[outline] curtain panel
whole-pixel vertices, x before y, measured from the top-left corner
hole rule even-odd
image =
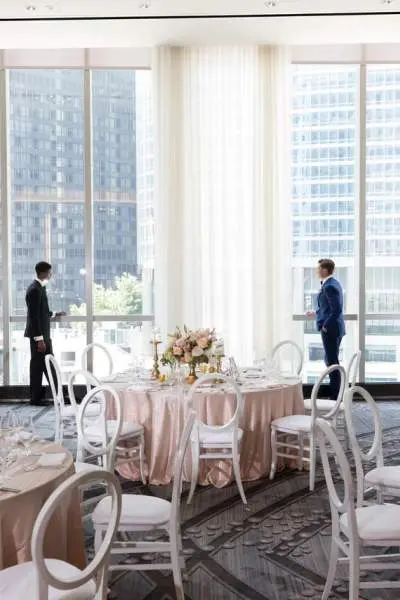
[[[186,324],[191,327],[213,326],[225,340],[225,352],[243,363],[266,354],[274,343],[291,336],[291,307],[290,132],[290,59],[288,48],[264,46],[257,47],[157,47],[153,54],[153,78],[155,105],[155,143],[156,171],[155,194],[155,319],[164,336],[177,325]]]

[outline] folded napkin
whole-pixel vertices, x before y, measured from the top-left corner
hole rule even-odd
[[[47,454],[42,454],[37,462],[37,466],[50,467],[56,467],[62,465],[66,457],[66,453],[49,453]]]

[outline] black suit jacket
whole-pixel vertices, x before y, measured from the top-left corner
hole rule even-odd
[[[50,340],[50,321],[52,314],[49,308],[46,290],[38,281],[34,280],[27,289],[25,298],[27,307],[27,319],[25,331],[25,337],[33,338],[43,336],[44,340]]]

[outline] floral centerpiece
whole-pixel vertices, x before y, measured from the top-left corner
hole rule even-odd
[[[214,341],[216,341],[215,330],[207,328],[195,330],[190,330],[185,325],[182,331],[178,326],[173,334],[169,334],[168,345],[161,358],[162,365],[189,364],[189,372],[188,383],[193,383],[197,378],[195,372],[196,364],[204,363],[208,363]]]

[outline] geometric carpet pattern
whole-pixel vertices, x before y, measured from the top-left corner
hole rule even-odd
[[[277,475],[273,482],[265,479],[245,484],[248,507],[242,504],[235,485],[220,489],[209,487],[198,487],[191,505],[186,505],[187,489],[183,492],[181,511],[183,542],[186,559],[186,572],[185,593],[188,600],[320,600],[327,572],[331,530],[329,501],[321,467],[317,466],[315,492],[308,491],[308,474],[287,470]],[[161,571],[134,572],[121,572],[112,573],[110,580],[110,600],[174,600],[175,596],[171,573]],[[400,464],[400,404],[396,402],[379,402],[383,420],[385,464]],[[38,408],[23,404],[0,404],[0,416],[10,410],[26,415],[32,413],[38,435],[50,439],[54,428],[54,413],[52,408]],[[368,445],[371,441],[372,423],[363,404],[355,405],[355,422],[361,443]],[[156,495],[170,499],[171,486],[146,486],[122,479],[124,493]],[[348,595],[345,567],[340,567],[330,599],[347,599]],[[361,592],[360,598],[364,600],[399,600],[399,590],[371,590]],[[72,428],[65,433],[65,443],[73,453],[75,449],[75,433]],[[87,549],[91,553],[92,535],[87,531]]]

